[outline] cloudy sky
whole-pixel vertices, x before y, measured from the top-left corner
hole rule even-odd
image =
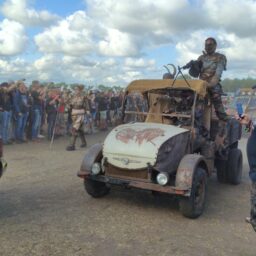
[[[47,81],[92,84],[125,85],[132,80],[143,78],[161,78],[165,71],[163,65],[170,63],[177,65],[183,65],[191,59],[196,59],[202,52],[205,38],[212,36],[218,40],[218,52],[226,54],[228,61],[228,71],[225,72],[224,77],[235,78],[251,77],[256,78],[256,0],[172,0],[124,0],[120,1],[110,0],[0,0],[0,81],[25,78],[29,81],[36,79]]]

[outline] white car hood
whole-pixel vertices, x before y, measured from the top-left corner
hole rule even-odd
[[[138,169],[147,167],[148,163],[151,165],[154,165],[156,161],[159,148],[165,141],[177,135],[189,131],[186,129],[180,128],[176,126],[169,125],[156,123],[128,123],[130,124],[121,125],[112,130],[105,139],[103,147],[103,156],[108,159],[106,160],[111,164],[120,168],[133,169]]]

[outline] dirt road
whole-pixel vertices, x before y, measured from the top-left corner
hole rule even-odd
[[[242,184],[238,186],[224,185],[218,183],[214,174],[209,181],[207,204],[204,214],[198,219],[194,220],[186,219],[179,213],[176,201],[166,196],[154,197],[151,193],[135,190],[123,190],[115,187],[108,196],[100,199],[93,199],[85,193],[81,179],[77,178],[76,174],[85,151],[81,149],[74,152],[68,152],[64,150],[68,139],[58,139],[51,151],[47,142],[35,143],[29,143],[25,145],[14,145],[5,147],[5,157],[9,163],[8,170],[0,181],[0,256],[56,255],[60,256],[97,255],[111,256],[142,255],[188,255],[192,256],[207,255],[231,255],[256,256],[255,234],[251,227],[243,221],[249,212],[249,185],[247,160],[244,156],[244,171]],[[103,140],[105,133],[87,136],[90,145]],[[244,150],[246,140],[242,140],[240,147]]]

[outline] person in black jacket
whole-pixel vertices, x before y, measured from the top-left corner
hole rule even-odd
[[[15,134],[17,143],[27,142],[26,141],[24,137],[24,133],[28,117],[29,111],[28,95],[27,88],[23,81],[18,81],[17,84],[17,89],[13,94],[14,113],[16,121]]]
[[[2,139],[4,144],[11,144],[10,139],[10,129],[12,117],[13,103],[12,92],[16,89],[15,85],[10,83],[5,82],[0,85],[0,104],[1,124],[1,131]]]
[[[48,127],[47,132],[47,136],[48,140],[51,140],[52,136],[53,136],[54,128],[56,120],[58,109],[59,100],[60,96],[53,90],[49,90],[47,99],[46,100],[46,105],[47,121]]]

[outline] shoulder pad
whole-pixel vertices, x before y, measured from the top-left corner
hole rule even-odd
[[[204,55],[203,54],[199,56],[197,60],[199,61],[203,59]]]
[[[218,60],[218,62],[219,62],[223,63],[224,67],[224,70],[226,70],[227,60],[226,56],[224,54],[216,53],[218,52],[215,53]]]

